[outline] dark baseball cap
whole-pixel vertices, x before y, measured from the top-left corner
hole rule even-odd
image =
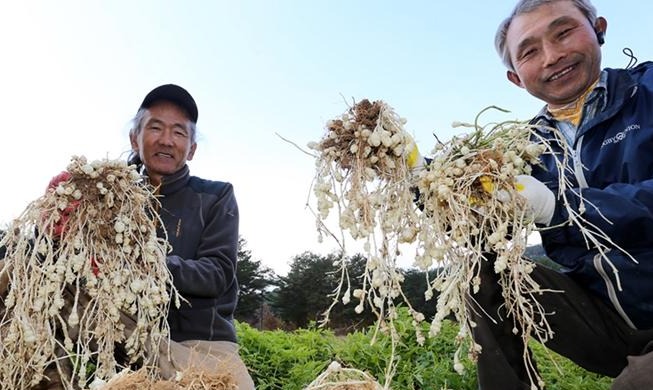
[[[198,109],[194,99],[186,89],[174,84],[166,84],[155,88],[147,94],[142,103],[140,108],[149,108],[155,102],[163,100],[172,102],[185,109],[189,116],[189,118],[192,122],[197,123],[198,115]]]

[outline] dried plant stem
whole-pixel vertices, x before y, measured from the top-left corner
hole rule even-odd
[[[334,361],[330,364],[328,368],[309,384],[304,390],[381,390],[384,388],[374,380],[372,376],[362,371],[352,368],[348,368],[342,367],[339,363]]]

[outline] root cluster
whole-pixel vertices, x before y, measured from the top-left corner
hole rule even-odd
[[[364,289],[351,291],[344,261],[341,268],[343,282],[335,293],[335,297],[341,297],[344,303],[348,303],[352,296],[359,301],[355,309],[359,313],[363,311],[366,304],[383,321],[378,324],[385,329],[392,329],[391,324],[395,317],[395,299],[402,296],[400,284],[403,278],[396,266],[397,257],[400,253],[399,244],[413,241],[418,230],[418,214],[414,202],[414,195],[410,170],[405,160],[415,147],[414,141],[403,127],[405,120],[397,115],[386,102],[362,100],[338,118],[327,122],[327,132],[321,140],[308,146],[316,152],[316,174],[313,191],[317,201],[317,225],[319,234],[335,237],[341,245],[344,260],[345,243],[344,232],[348,232],[354,239],[362,241],[369,257],[363,277]],[[333,207],[337,209],[337,219],[342,236],[337,237],[329,230],[327,220]],[[423,316],[415,311],[411,311],[417,320],[422,320]],[[324,321],[329,321],[327,311]]]
[[[153,378],[143,369],[133,372],[126,372],[120,373],[113,377],[110,381],[91,390],[239,390],[230,374],[215,374],[192,368],[179,373],[178,378],[170,380],[159,380]]]
[[[306,387],[303,390],[382,390],[383,388],[372,376],[362,371],[352,368],[348,368],[342,367],[339,363],[334,361],[330,364],[328,368]]]
[[[344,252],[344,232],[348,232],[355,240],[362,240],[368,257],[363,289],[350,294],[359,301],[356,311],[369,307],[380,317],[379,328],[394,333],[392,324],[398,299],[408,306],[416,324],[424,320],[424,316],[412,309],[401,291],[403,279],[396,266],[396,259],[407,243],[416,248],[414,265],[424,271],[435,269],[439,271],[424,293],[428,300],[437,295],[437,312],[431,324],[430,336],[438,335],[443,318],[453,314],[461,325],[457,339],[462,347],[456,352],[454,368],[462,372],[461,354],[466,350],[468,358],[475,359],[481,348],[471,340],[472,317],[469,304],[480,286],[479,270],[488,252],[497,253],[494,267],[504,292],[505,305],[515,322],[515,329],[527,341],[534,336],[543,341],[552,336],[544,312],[533,297],[542,291],[530,276],[534,264],[523,259],[527,236],[535,229],[524,201],[515,188],[515,176],[528,173],[548,147],[532,141],[534,129],[526,123],[514,121],[482,126],[477,123],[456,125],[470,127],[470,132],[445,143],[439,142],[432,151],[433,160],[418,169],[411,169],[406,162],[414,144],[403,128],[404,123],[385,102],[362,100],[340,117],[327,123],[327,132],[320,141],[309,145],[316,153],[316,175],[313,192],[317,201],[317,225],[320,236],[326,233],[340,240]],[[341,235],[340,239],[327,228],[329,211],[336,208]],[[335,294],[346,303],[350,300],[347,271],[343,269],[343,282]],[[415,326],[419,343],[425,338]],[[389,366],[386,377],[393,372]]]
[[[24,212],[13,221],[0,243],[7,248],[5,271],[9,276],[9,290],[4,302],[4,314],[0,313],[0,362],[0,389],[28,389],[46,379],[43,375],[47,367],[55,367],[65,388],[85,387],[88,381],[87,374],[92,371],[96,378],[109,379],[126,364],[137,362],[146,363],[156,359],[160,340],[168,337],[167,315],[169,303],[178,299],[165,261],[168,245],[164,239],[157,238],[158,202],[149,186],[144,183],[134,167],[117,160],[102,160],[89,163],[84,157],[73,157],[67,169],[72,177],[29,204]],[[65,210],[72,210],[60,237],[55,234],[55,226]],[[124,361],[116,361],[119,354],[125,355]]]

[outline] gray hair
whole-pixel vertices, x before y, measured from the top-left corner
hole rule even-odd
[[[531,12],[543,5],[562,0],[520,0],[515,7],[510,15],[500,24],[495,36],[495,47],[505,66],[510,70],[514,69],[506,43],[507,33],[512,21],[515,17],[525,13]],[[597,13],[595,7],[591,4],[590,0],[569,0],[588,20],[594,27],[597,17]]]
[[[145,108],[140,108],[135,116],[132,120],[132,126],[129,131],[130,139],[133,137],[136,138],[140,133],[145,125],[145,123],[150,114],[149,109]],[[139,171],[143,164],[137,151],[132,150],[129,155],[127,161],[129,165],[136,165]],[[189,119],[189,127],[190,139],[192,144],[196,143],[197,124]]]

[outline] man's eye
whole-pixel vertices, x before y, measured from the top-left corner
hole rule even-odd
[[[567,36],[572,30],[572,28],[569,28],[562,30],[558,35],[559,38],[563,38]]]
[[[535,54],[536,50],[534,49],[529,49],[522,52],[522,53],[520,57],[521,59],[525,59],[530,57]]]

